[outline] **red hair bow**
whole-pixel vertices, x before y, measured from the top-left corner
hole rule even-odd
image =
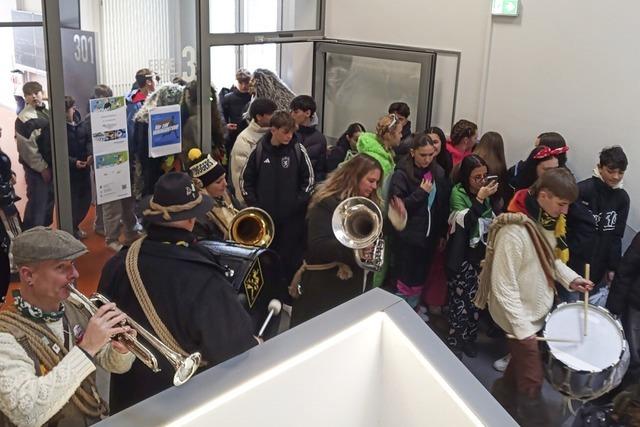
[[[535,154],[533,158],[537,160],[543,159],[554,156],[557,156],[561,154],[565,153],[569,150],[568,146],[561,147],[553,149],[547,146],[542,146],[542,148],[539,152]]]

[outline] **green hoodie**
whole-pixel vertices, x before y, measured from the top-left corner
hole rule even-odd
[[[393,151],[388,151],[378,139],[378,137],[373,133],[366,132],[361,134],[358,140],[357,147],[358,152],[367,154],[375,158],[381,164],[383,171],[384,179],[391,175],[393,173],[395,166],[394,155]]]

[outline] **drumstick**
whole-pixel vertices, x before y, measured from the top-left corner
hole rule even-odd
[[[589,290],[587,289],[584,294],[584,336],[587,336],[588,314],[589,294]],[[588,264],[585,264],[585,278],[586,280],[590,280],[590,264],[586,263]]]
[[[555,342],[570,343],[578,343],[581,341],[575,340],[556,338],[552,338],[536,336],[535,339],[537,341]],[[510,339],[517,339],[514,335],[510,334],[506,334],[506,337]]]

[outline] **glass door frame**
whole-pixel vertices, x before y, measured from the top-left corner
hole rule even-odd
[[[391,45],[340,40],[322,40],[314,42],[313,87],[313,96],[317,103],[317,113],[321,129],[324,129],[324,109],[325,87],[326,54],[331,53],[389,60],[418,63],[421,67],[418,100],[418,110],[415,114],[416,131],[423,131],[431,125],[437,52],[433,50],[422,49]]]

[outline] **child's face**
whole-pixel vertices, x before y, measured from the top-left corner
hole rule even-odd
[[[34,107],[40,106],[42,103],[43,99],[43,95],[42,91],[41,91],[34,93],[25,95],[25,102],[30,105]]]
[[[272,139],[272,144],[277,145],[283,145],[281,144],[287,145],[291,141],[293,134],[293,130],[288,129],[284,128],[279,128],[271,127]]]
[[[623,178],[625,171],[621,170],[617,168],[612,168],[605,166],[598,165],[598,169],[603,180],[609,187],[614,188],[619,185]]]

